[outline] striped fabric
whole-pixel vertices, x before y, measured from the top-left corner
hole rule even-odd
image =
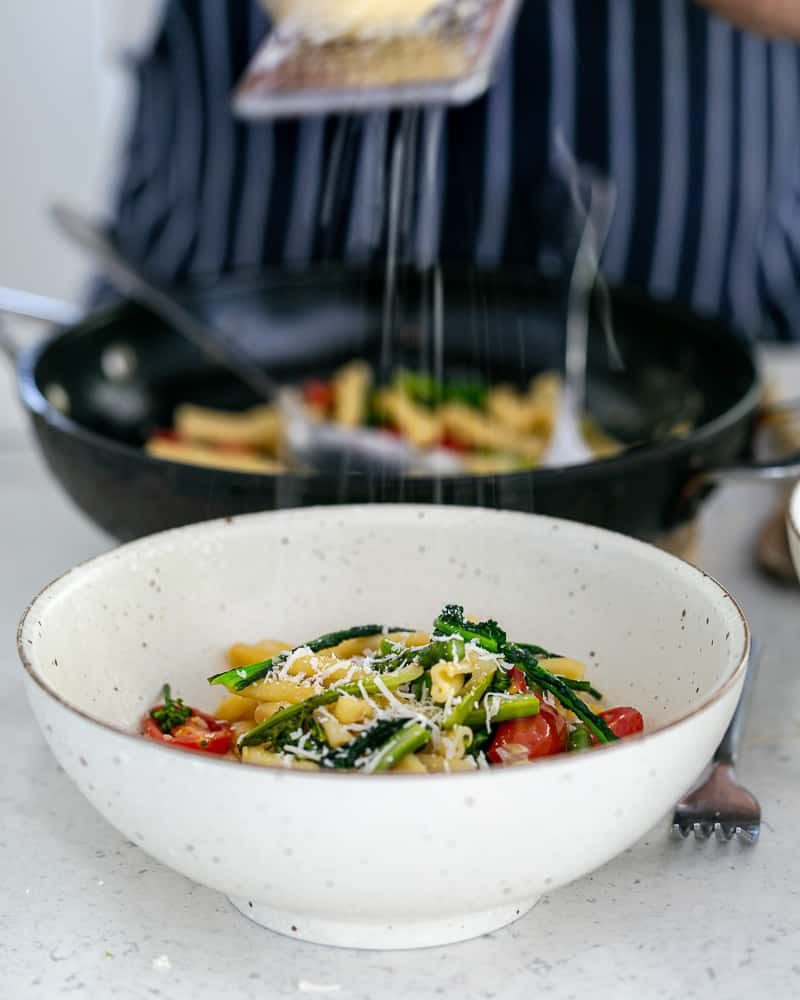
[[[491,93],[468,108],[423,113],[420,135],[441,135],[438,144],[418,143],[418,177],[432,178],[434,195],[421,204],[427,185],[417,183],[416,231],[405,235],[419,254],[473,262],[482,267],[544,268],[553,252],[559,142],[572,150],[578,162],[614,179],[617,205],[603,260],[610,278],[733,320],[747,335],[800,339],[800,48],[743,34],[686,0],[527,0]],[[135,67],[140,93],[118,199],[116,233],[123,248],[167,281],[267,266],[304,267],[321,260],[369,261],[386,253],[386,213],[397,114],[246,125],[231,118],[228,94],[268,27],[256,3],[239,0],[168,0],[155,46]],[[422,162],[423,149],[439,149],[436,162]]]

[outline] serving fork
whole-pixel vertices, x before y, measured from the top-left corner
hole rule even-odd
[[[755,678],[761,659],[761,652],[754,646],[751,650],[751,655],[740,699],[730,724],[713,758],[713,769],[705,782],[693,791],[677,805],[673,816],[672,831],[674,836],[685,838],[693,831],[697,840],[706,840],[715,832],[719,841],[730,841],[735,834],[746,844],[756,844],[760,831],[761,812],[759,804],[753,795],[737,782],[735,771],[746,715],[749,708]]]

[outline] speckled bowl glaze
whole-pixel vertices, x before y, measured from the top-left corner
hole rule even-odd
[[[579,524],[484,509],[376,506],[280,511],[200,524],[138,540],[73,570],[38,595],[20,624],[19,643],[32,708],[58,761],[93,805],[120,831],[166,865],[229,896],[241,913],[276,931],[317,942],[354,947],[403,948],[454,942],[496,929],[528,910],[541,895],[595,869],[631,845],[659,820],[702,770],[727,726],[740,693],[749,649],[747,625],[731,595],[701,571],[640,542]],[[488,772],[420,776],[336,774],[263,769],[163,748],[136,735],[138,722],[166,679],[189,701],[211,709],[217,698],[203,678],[222,667],[229,643],[272,636],[294,642],[351,623],[395,618],[425,628],[445,602],[463,603],[472,614],[496,616],[512,634],[585,659],[611,704],[635,704],[645,713],[647,734],[606,748]]]
[[[798,576],[800,576],[800,482],[793,489],[787,513],[787,532],[791,553]]]

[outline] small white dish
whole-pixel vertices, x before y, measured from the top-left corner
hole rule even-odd
[[[748,627],[736,603],[718,583],[690,565],[630,538],[574,523],[483,509],[375,505],[280,511],[196,525],[136,541],[73,570],[41,592],[22,619],[18,640],[30,702],[54,755],[91,803],[120,831],[166,865],[229,896],[241,913],[274,930],[311,941],[352,947],[403,948],[451,943],[491,931],[525,913],[543,895],[593,870],[633,844],[667,812],[705,766],[732,716],[743,683],[749,648]],[[223,651],[231,642],[272,636],[294,641],[359,622],[390,619],[425,628],[447,602],[462,603],[473,614],[496,617],[511,634],[584,659],[610,704],[632,704],[644,712],[647,733],[599,750],[545,759],[527,766],[448,775],[362,775],[264,769],[164,748],[137,735],[138,722],[166,680],[189,702],[210,709],[218,698],[203,679],[223,666]]]

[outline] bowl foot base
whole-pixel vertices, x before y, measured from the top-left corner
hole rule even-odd
[[[451,944],[479,936],[501,928],[527,913],[538,900],[539,896],[514,904],[456,916],[429,920],[398,921],[390,923],[314,917],[275,908],[254,900],[229,897],[234,907],[247,917],[265,928],[290,937],[314,943],[348,948],[371,949],[411,949]]]

